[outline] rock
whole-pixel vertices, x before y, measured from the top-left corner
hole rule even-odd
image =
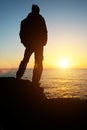
[[[40,85],[33,84],[28,80],[22,80],[24,79],[18,80],[13,77],[1,77],[0,80],[0,116],[0,126],[3,126],[6,130],[9,129],[13,130],[14,129],[33,129],[35,126],[35,129],[51,129],[51,128],[55,129],[55,127],[60,128],[62,129],[63,127],[68,129],[69,128],[70,130],[70,126],[74,129],[81,127],[84,129],[86,127],[87,119],[87,102],[86,100],[74,99],[73,98],[69,99],[69,98],[64,99],[59,98],[55,99],[48,99],[46,98],[44,93],[44,89],[39,86]]]

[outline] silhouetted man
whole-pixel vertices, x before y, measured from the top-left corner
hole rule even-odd
[[[21,42],[25,47],[26,48],[25,51],[23,59],[20,64],[19,67],[19,68],[16,74],[16,78],[19,79],[22,77],[25,71],[27,64],[29,61],[31,54],[34,53],[35,63],[33,71],[32,82],[38,83],[40,80],[43,69],[43,62],[42,64],[43,58],[43,47],[46,45],[47,41],[47,29],[45,21],[43,17],[39,14],[40,12],[40,8],[36,5],[32,5],[32,7],[31,11],[25,19],[21,22],[20,31],[19,35],[20,35]]]

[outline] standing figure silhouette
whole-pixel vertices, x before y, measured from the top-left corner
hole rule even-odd
[[[48,34],[46,23],[43,17],[43,16],[40,15],[40,9],[38,5],[32,5],[31,11],[26,18],[21,21],[20,30],[19,37],[20,35],[21,44],[22,42],[25,47],[25,50],[23,59],[20,64],[18,70],[16,74],[16,78],[19,79],[23,76],[24,73],[27,66],[28,61],[29,63],[30,56],[31,56],[33,52],[34,54],[35,63],[34,66],[33,71],[32,82],[38,83],[40,81],[43,69],[43,53],[44,47],[47,43],[47,37],[48,39],[47,32]]]

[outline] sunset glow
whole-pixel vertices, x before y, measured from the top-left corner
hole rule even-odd
[[[69,67],[69,63],[68,59],[64,58],[60,59],[59,63],[59,67],[62,68],[68,68]]]
[[[31,10],[32,3],[33,4],[38,4],[40,8],[41,12],[40,11],[41,14],[45,19],[47,25],[48,33],[48,39],[47,44],[45,47],[43,57],[44,55],[44,60],[43,65],[44,63],[44,68],[55,68],[53,67],[60,68],[87,68],[87,35],[86,37],[87,31],[87,1],[82,1],[74,0],[76,1],[70,0],[55,0],[51,1],[47,0],[42,1],[38,0],[25,0],[27,1],[15,0],[16,1],[9,0],[9,2],[5,0],[3,0],[0,5],[1,13],[0,18],[1,16],[1,20],[0,39],[0,68],[18,68],[19,65],[22,59],[23,59],[25,48],[20,42],[19,33],[20,27],[20,23],[28,14]],[[26,67],[31,68],[34,66],[34,55],[32,55],[30,59],[29,63]]]

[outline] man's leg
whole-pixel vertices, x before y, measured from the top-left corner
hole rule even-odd
[[[27,64],[32,53],[32,51],[31,50],[27,48],[25,51],[23,60],[21,62],[19,66],[19,68],[16,74],[16,78],[19,79],[22,77],[25,71]]]
[[[32,82],[38,83],[40,80],[42,74],[43,68],[43,62],[42,64],[43,58],[43,47],[41,47],[35,50],[35,63],[34,67],[33,72]]]

